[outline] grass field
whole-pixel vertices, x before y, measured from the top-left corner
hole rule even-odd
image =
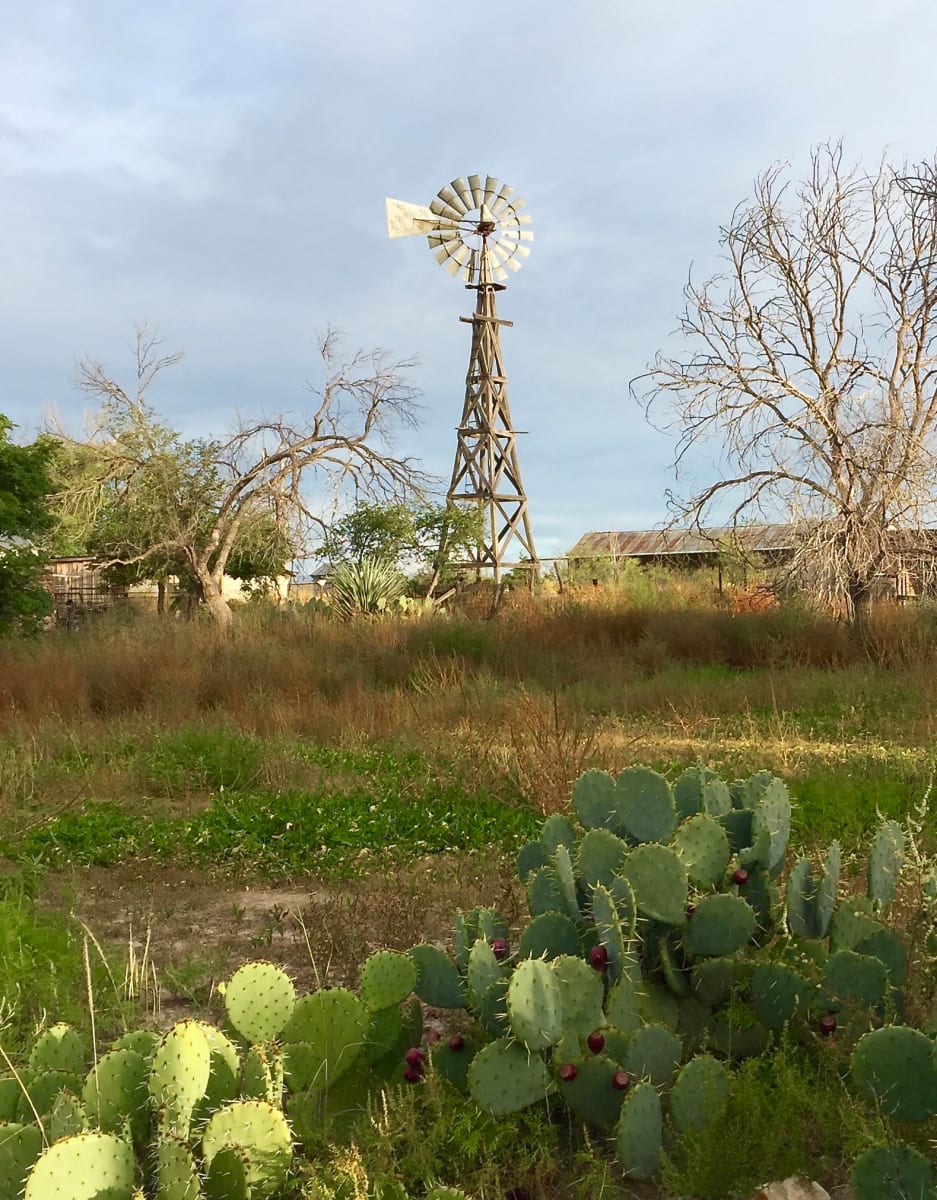
[[[89,976],[105,1027],[164,1008],[157,1021],[212,1006],[215,983],[247,956],[273,957],[303,976],[350,983],[364,954],[382,944],[405,948],[421,937],[446,940],[456,908],[496,902],[514,922],[523,919],[524,898],[512,874],[512,855],[547,813],[567,807],[572,783],[588,766],[617,771],[636,761],[673,775],[700,760],[728,780],[766,767],[785,777],[795,802],[793,845],[813,851],[835,837],[855,848],[882,815],[902,817],[929,796],[937,754],[937,613],[881,609],[861,640],[829,618],[794,607],[737,616],[678,587],[665,595],[575,594],[538,601],[522,596],[492,621],[473,615],[346,626],[300,612],[243,609],[230,637],[202,624],[108,620],[75,634],[0,643],[0,853],[6,857],[0,903],[0,1035],[8,1052],[18,1050],[43,1018],[82,1021]],[[536,1165],[546,1194],[573,1194],[574,1175],[594,1189],[600,1165],[567,1143],[560,1179],[555,1156]],[[128,949],[139,957],[142,938],[156,983],[128,987]],[[674,1183],[705,1194],[711,1163],[701,1153]],[[427,1141],[411,1113],[398,1112],[404,1159]],[[513,1136],[536,1158],[545,1136],[520,1123]],[[778,1062],[777,1079],[793,1092],[799,1087],[790,1055]],[[834,1128],[816,1125],[831,1162],[838,1152]],[[847,1115],[833,1123],[861,1141],[861,1129]],[[90,952],[79,918],[100,942]],[[456,1122],[441,1100],[437,1123]],[[27,992],[19,984],[26,974],[42,982]],[[836,1090],[835,1079],[809,1085]]]

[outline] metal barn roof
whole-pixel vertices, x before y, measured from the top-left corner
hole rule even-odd
[[[782,552],[792,550],[794,545],[793,527],[785,524],[757,525],[686,530],[669,529],[645,531],[618,531],[590,532],[584,535],[569,552],[568,558],[605,557],[627,557],[634,558],[679,555],[713,554],[733,543],[748,552]]]

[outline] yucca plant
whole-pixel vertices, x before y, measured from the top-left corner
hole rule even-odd
[[[336,614],[346,620],[361,615],[376,615],[381,613],[404,593],[407,581],[392,560],[376,556],[370,557],[366,556],[357,561],[350,561],[337,564],[332,570],[330,576],[330,591],[332,607]]]

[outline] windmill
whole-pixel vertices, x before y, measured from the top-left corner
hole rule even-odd
[[[435,258],[453,276],[465,280],[466,289],[477,292],[473,315],[459,319],[472,326],[472,342],[461,421],[457,429],[457,450],[447,496],[448,503],[477,505],[484,514],[483,533],[473,557],[454,565],[473,570],[477,581],[485,570],[491,570],[496,585],[500,585],[504,568],[523,565],[535,571],[538,565],[516,451],[517,430],[512,425],[499,330],[514,323],[498,318],[495,294],[504,289],[509,270],[517,271],[529,253],[531,216],[521,211],[526,204],[510,187],[491,176],[470,175],[442,188],[428,207],[393,199],[386,200],[388,237],[425,235]],[[444,529],[437,562],[441,563],[448,530]],[[509,562],[512,548],[518,557]]]

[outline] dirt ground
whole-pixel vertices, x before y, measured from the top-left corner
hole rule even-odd
[[[147,862],[51,873],[44,880],[42,903],[71,912],[103,946],[120,947],[131,961],[127,982],[159,1024],[170,1023],[186,1012],[211,1006],[218,985],[246,960],[270,959],[287,969],[301,991],[324,985],[356,985],[361,962],[379,948],[404,950],[423,940],[451,946],[456,912],[480,904],[497,907],[513,927],[525,920],[524,894],[509,861],[484,860],[479,855],[441,860],[437,857],[390,872],[331,885],[310,876],[279,885],[226,880],[212,874]]]

